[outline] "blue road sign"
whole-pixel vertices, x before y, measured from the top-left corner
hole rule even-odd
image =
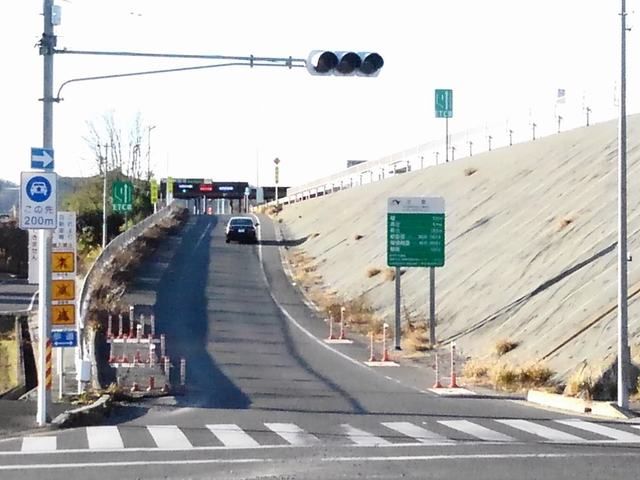
[[[41,169],[54,170],[54,149],[39,148],[31,147],[31,168],[37,169]]]
[[[27,182],[26,189],[26,194],[31,201],[38,203],[44,202],[49,199],[53,191],[51,184],[47,178],[43,176],[34,176]]]
[[[53,347],[77,347],[77,334],[76,330],[51,330],[51,338]]]

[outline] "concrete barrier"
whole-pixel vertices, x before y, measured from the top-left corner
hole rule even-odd
[[[614,402],[588,400],[535,390],[529,390],[527,394],[527,401],[533,403],[544,406],[578,413],[617,419],[627,419],[635,417],[633,413],[622,410]]]

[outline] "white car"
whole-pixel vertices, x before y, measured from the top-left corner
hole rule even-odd
[[[48,193],[48,189],[47,186],[44,182],[40,182],[36,181],[31,185],[30,190],[30,194],[33,195],[45,195],[45,197]]]

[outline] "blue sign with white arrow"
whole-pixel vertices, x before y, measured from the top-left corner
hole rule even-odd
[[[51,330],[51,338],[53,347],[77,347],[77,332],[74,330]]]
[[[54,150],[45,148],[39,148],[31,147],[31,168],[37,169],[41,169],[54,170]]]

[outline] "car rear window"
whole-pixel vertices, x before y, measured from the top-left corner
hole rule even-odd
[[[233,219],[230,221],[230,225],[235,226],[253,226],[253,221],[250,219]]]

